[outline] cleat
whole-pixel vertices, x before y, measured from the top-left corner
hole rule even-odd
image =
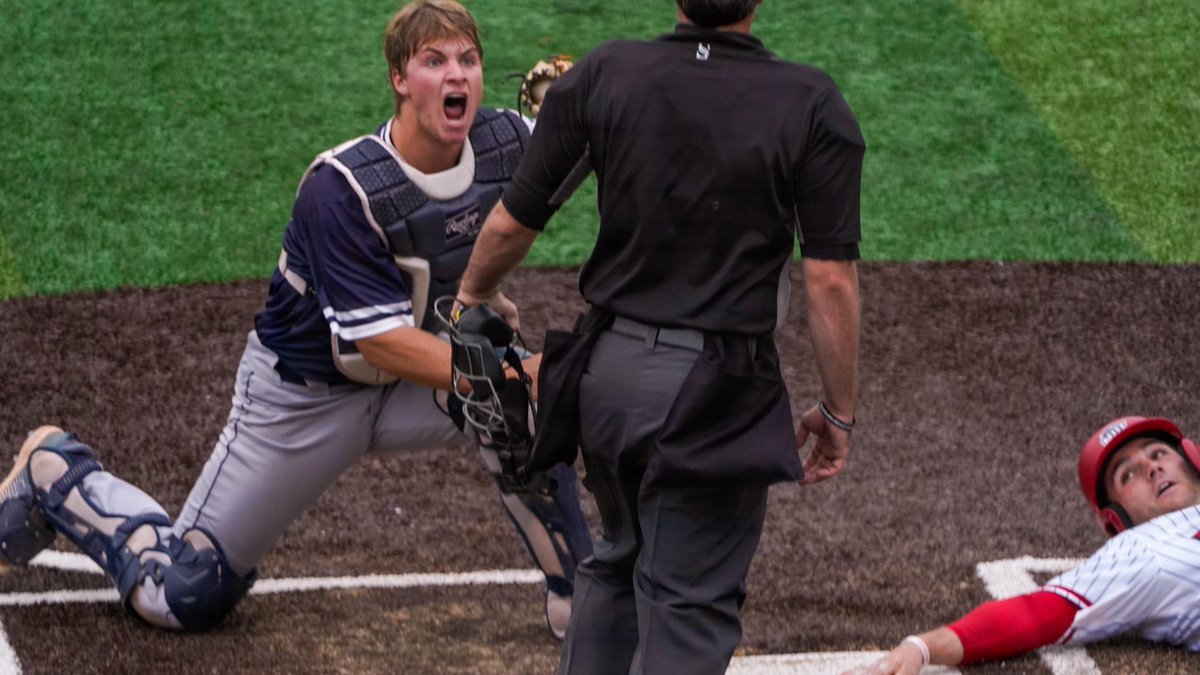
[[[30,432],[15,459],[13,468],[0,485],[0,573],[5,573],[15,566],[26,566],[33,557],[51,544],[56,536],[56,530],[47,521],[37,505],[29,468],[30,460],[34,452],[54,435],[66,435],[61,428],[47,425]]]
[[[552,591],[547,591],[545,614],[548,627],[553,637],[560,641],[564,639],[566,634],[571,612],[571,596],[562,596]]]

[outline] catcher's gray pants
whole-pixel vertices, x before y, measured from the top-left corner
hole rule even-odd
[[[366,453],[435,448],[464,444],[469,441],[447,416],[436,409],[430,389],[406,383],[383,387],[313,384],[306,386],[283,381],[274,367],[278,358],[261,344],[252,330],[237,372],[233,403],[227,424],[175,524],[177,535],[197,526],[218,540],[231,567],[240,575],[250,573],[287,527],[314,502],[343,472]]]
[[[384,387],[301,385],[283,381],[274,367],[277,357],[251,331],[237,373],[230,415],[214,449],[173,527],[178,537],[197,527],[218,543],[230,567],[242,577],[252,571],[290,523],[311,505],[347,468],[366,453],[449,447],[472,443],[435,404],[431,389],[402,382]],[[83,479],[101,512],[124,517],[165,511],[148,494],[102,470]],[[538,521],[517,501],[502,494],[506,506],[544,572],[570,578],[574,570],[563,570],[545,534],[531,524]],[[563,508],[578,513],[578,499]]]
[[[625,674],[724,674],[741,635],[740,608],[745,598],[745,578],[759,541],[767,503],[767,488],[683,486],[666,487],[642,480],[655,449],[655,437],[700,352],[614,331],[601,334],[580,385],[581,446],[587,471],[584,483],[594,495],[603,521],[603,536],[594,542],[594,555],[577,569],[573,610],[559,668],[560,675]]]

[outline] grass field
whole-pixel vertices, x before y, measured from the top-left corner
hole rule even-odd
[[[379,37],[397,2],[324,3],[307,0],[52,3],[44,0],[9,0],[0,9],[0,101],[0,298],[93,289],[265,277],[271,269],[299,175],[316,152],[371,129],[391,112]],[[770,0],[763,5],[755,32],[779,55],[823,67],[839,82],[862,124],[869,148],[864,180],[864,257],[875,260],[956,260],[960,259],[1199,262],[1200,89],[1196,72],[1200,9],[1189,0],[1145,4],[1132,0],[1087,0],[1049,4],[1026,0],[852,0],[842,3]],[[666,0],[478,0],[467,3],[480,19],[487,54],[487,104],[509,107],[516,88],[505,76],[552,52],[584,56],[597,42],[614,37],[650,37],[672,27],[674,10]],[[530,256],[532,265],[576,264],[586,257],[596,226],[593,192],[584,189],[566,206]]]

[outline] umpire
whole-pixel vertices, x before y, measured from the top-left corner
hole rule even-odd
[[[615,41],[602,44],[550,87],[529,147],[501,201],[488,218],[459,290],[460,305],[487,302],[516,325],[517,309],[498,289],[503,276],[520,262],[588,161],[597,175],[600,228],[595,248],[579,274],[580,292],[591,307],[570,335],[548,335],[540,376],[539,434],[576,433],[603,525],[594,555],[579,566],[573,610],[559,673],[724,673],[741,636],[740,608],[746,597],[745,578],[762,532],[769,484],[782,481],[816,482],[838,474],[849,451],[855,413],[860,314],[857,277],[861,168],[865,147],[858,124],[832,79],[813,67],[781,61],[749,33],[760,0],[676,0],[679,22],[674,32],[650,41]],[[809,329],[824,396],[794,423],[772,335],[785,326],[793,242],[798,236],[802,255]],[[816,440],[802,466],[798,451],[812,434]]]

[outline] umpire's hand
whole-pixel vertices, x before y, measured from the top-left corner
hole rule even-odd
[[[520,330],[519,313],[516,305],[501,292],[497,290],[487,296],[478,296],[470,293],[460,288],[456,296],[451,315],[456,321],[460,313],[471,307],[481,304],[487,304],[495,311],[516,331]]]
[[[814,437],[814,444],[803,464],[805,475],[800,484],[805,485],[819,482],[837,475],[843,468],[851,447],[851,432],[836,427],[828,422],[822,413],[818,403],[801,415],[799,428],[796,434],[796,448],[801,451],[807,443],[810,436]]]

